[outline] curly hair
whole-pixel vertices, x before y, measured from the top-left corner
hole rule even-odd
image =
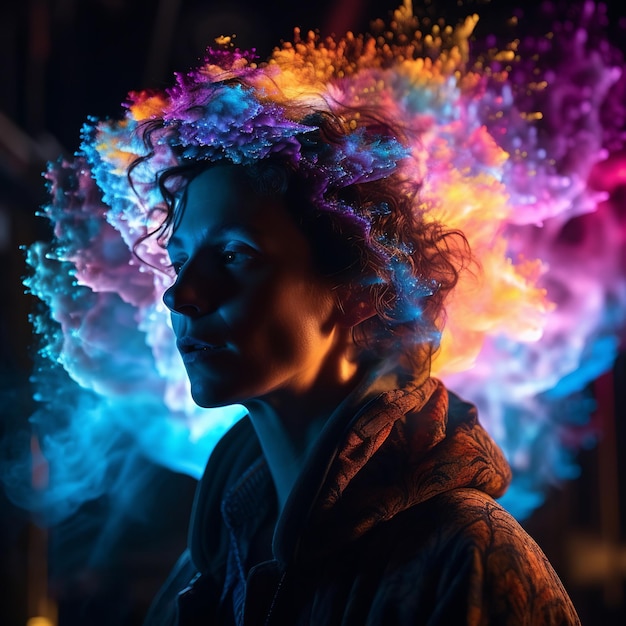
[[[419,202],[420,181],[414,180],[400,167],[394,167],[385,175],[357,181],[330,176],[337,150],[356,129],[343,116],[329,111],[307,109],[297,122],[311,129],[298,137],[301,147],[298,159],[279,149],[262,158],[237,165],[245,172],[255,194],[282,197],[289,212],[310,243],[314,261],[318,270],[336,285],[357,286],[362,298],[374,306],[376,314],[353,328],[354,341],[364,351],[377,358],[401,354],[415,366],[424,366],[424,347],[430,355],[437,348],[445,317],[444,300],[457,283],[460,273],[472,260],[468,242],[461,232],[449,229],[429,218],[427,208]],[[141,238],[156,237],[163,246],[180,219],[186,187],[197,175],[218,163],[231,162],[226,154],[204,158],[191,157],[181,148],[175,123],[170,120],[153,119],[139,127],[148,154],[135,160],[129,167],[128,176],[132,186],[134,169],[155,156],[155,133],[162,145],[164,133],[177,163],[156,172],[156,181],[164,204],[155,209],[165,211],[160,227]],[[402,140],[405,129],[384,119],[380,112],[359,111],[358,121],[359,141],[364,145],[378,143],[383,139]]]

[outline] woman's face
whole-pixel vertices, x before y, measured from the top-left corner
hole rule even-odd
[[[192,394],[197,404],[209,408],[256,398],[271,398],[280,394],[305,394],[322,378],[335,375],[345,333],[338,321],[339,312],[330,286],[313,265],[310,245],[279,199],[260,196],[252,191],[243,173],[234,166],[220,165],[203,172],[189,183],[182,214],[168,244],[168,252],[177,276],[175,283],[165,292],[164,301],[170,310],[179,348],[191,383]]]

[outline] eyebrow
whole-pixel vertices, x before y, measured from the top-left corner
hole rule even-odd
[[[198,232],[198,236],[203,239],[207,238],[210,235],[216,237],[227,235],[241,235],[254,238],[258,237],[260,233],[259,229],[249,226],[243,226],[236,224],[226,224],[213,231],[207,228],[200,229]],[[166,249],[171,246],[178,247],[182,247],[183,245],[182,239],[174,233],[173,233],[168,240],[166,245]]]

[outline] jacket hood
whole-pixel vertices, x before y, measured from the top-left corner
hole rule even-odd
[[[465,487],[477,489],[495,497],[502,495],[510,481],[510,469],[502,453],[478,421],[476,409],[448,391],[438,380],[425,376],[419,379],[404,378],[395,371],[369,373],[328,420],[277,521],[273,544],[274,558],[284,566],[295,561],[315,561],[355,540],[401,512],[449,490]],[[225,435],[212,454],[196,495],[190,530],[190,545],[193,562],[199,571],[219,570],[224,565],[230,539],[225,524],[216,522],[225,493],[236,483],[244,486],[249,494],[248,515],[256,517],[258,507],[273,505],[264,501],[273,494],[270,475],[251,421],[244,417]]]
[[[304,472],[284,510],[278,525],[273,550],[279,560],[288,562],[290,553],[300,559],[321,558],[320,547],[325,546],[324,552],[337,549],[343,544],[357,539],[377,525],[408,509],[444,492],[458,488],[474,488],[496,498],[503,494],[511,479],[510,468],[502,453],[478,421],[476,409],[447,390],[439,380],[428,378],[420,383],[409,383],[403,388],[381,393],[363,407],[352,422],[330,462],[323,463],[323,454],[328,458],[328,448],[324,449],[324,437],[312,455],[308,467],[325,467],[324,477],[317,476],[316,494],[311,493],[315,472]],[[296,527],[300,535],[293,534]]]

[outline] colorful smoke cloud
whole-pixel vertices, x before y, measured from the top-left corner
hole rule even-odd
[[[484,423],[508,456],[514,470],[514,482],[505,499],[511,512],[523,519],[541,502],[546,486],[576,475],[575,451],[593,433],[588,424],[593,407],[587,385],[613,365],[626,325],[626,270],[623,189],[626,184],[626,84],[623,55],[607,40],[605,7],[588,1],[571,7],[559,22],[554,5],[545,5],[542,20],[519,21],[517,37],[472,39],[475,15],[454,28],[417,23],[407,3],[396,12],[390,31],[408,26],[421,37],[412,57],[399,58],[399,45],[391,35],[378,46],[350,36],[334,42],[305,37],[273,53],[271,82],[289,98],[302,83],[312,87],[306,96],[357,97],[366,84],[383,99],[402,92],[405,98],[384,102],[424,121],[424,142],[414,149],[422,166],[423,198],[435,218],[465,231],[482,264],[480,273],[464,278],[449,305],[448,322],[434,370],[455,391],[478,405]],[[42,354],[33,378],[40,409],[30,419],[49,467],[48,489],[35,492],[24,487],[28,455],[2,469],[6,489],[18,504],[41,513],[51,523],[64,519],[89,499],[128,488],[126,470],[138,454],[176,471],[199,476],[215,442],[243,413],[242,407],[204,411],[192,404],[161,296],[169,277],[140,262],[132,252],[133,243],[151,227],[126,182],[124,166],[143,149],[128,127],[157,105],[152,97],[138,95],[122,121],[89,121],[78,157],[52,164],[47,174],[52,199],[43,212],[54,227],[54,240],[29,247],[26,261],[33,271],[24,283],[46,306],[32,317]],[[347,65],[342,71],[354,80],[331,81],[351,47],[360,46],[359,66]],[[162,248],[147,240],[140,254],[158,267],[167,264]]]

